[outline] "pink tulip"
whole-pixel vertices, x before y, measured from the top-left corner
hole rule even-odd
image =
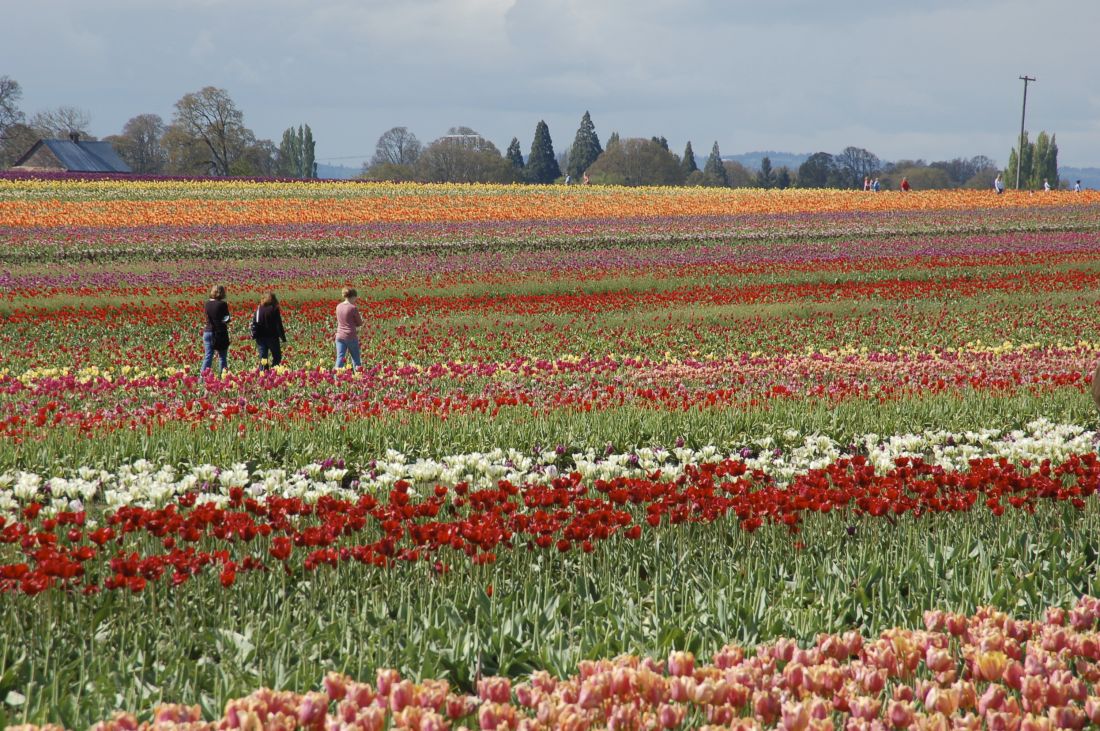
[[[669,729],[676,728],[682,723],[685,713],[685,709],[683,706],[667,704],[662,704],[658,709],[657,713],[659,722],[662,728]]]
[[[299,706],[297,716],[300,725],[307,728],[322,728],[328,705],[328,697],[324,694],[316,692],[310,692],[303,697]]]
[[[1088,722],[1088,718],[1083,710],[1079,707],[1075,705],[1064,705],[1048,709],[1047,717],[1056,729],[1081,729]]]
[[[939,673],[946,671],[954,667],[955,662],[951,654],[948,650],[935,647],[929,646],[925,653],[925,661],[927,666],[932,672]]]
[[[989,731],[1017,731],[1020,729],[1021,719],[1018,713],[1004,712],[996,711],[998,712],[991,712],[985,716],[986,725]]]
[[[913,724],[915,717],[915,713],[912,704],[907,701],[890,701],[887,711],[887,721],[895,728],[907,728]]]
[[[780,724],[780,728],[785,729],[785,731],[805,731],[810,722],[810,711],[808,705],[802,701],[798,703],[784,703],[782,707]]]
[[[396,670],[390,669],[378,669],[376,676],[376,685],[378,694],[384,696],[388,696],[393,685],[401,680],[401,676]]]
[[[344,698],[347,692],[347,684],[348,678],[340,673],[330,672],[325,675],[323,682],[324,689],[331,701],[338,701]]]
[[[1036,716],[1028,713],[1021,721],[1019,731],[1053,731],[1054,727],[1048,718],[1041,716]]]
[[[695,659],[693,654],[689,652],[675,651],[669,654],[668,663],[668,670],[670,675],[675,676],[689,676],[694,673]]]

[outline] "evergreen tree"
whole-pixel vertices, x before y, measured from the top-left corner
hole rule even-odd
[[[789,168],[784,166],[779,169],[776,179],[776,187],[780,189],[785,189],[791,187],[792,181]]]
[[[764,156],[761,161],[761,166],[756,178],[757,187],[768,189],[772,188],[775,183],[775,175],[772,169],[770,157]]]
[[[703,171],[706,176],[711,180],[713,185],[728,186],[729,184],[728,176],[721,159],[718,142],[715,141]]]
[[[609,150],[620,142],[620,137],[618,132],[614,132],[609,136],[606,149]]]
[[[1025,189],[1031,187],[1029,181],[1031,174],[1033,161],[1034,144],[1029,142],[1027,133],[1025,132],[1022,139],[1022,154],[1014,147],[1010,153],[1008,165],[1005,172],[1005,180],[1016,185],[1017,161],[1020,159],[1018,188]]]
[[[518,171],[522,171],[524,167],[524,160],[521,151],[520,144],[517,137],[513,137],[507,151],[505,156],[511,164],[514,169]]]
[[[527,181],[534,183],[545,184],[552,183],[562,175],[554,153],[551,137],[546,122],[541,119],[536,128],[531,150],[526,165]]]
[[[567,172],[574,178],[579,178],[596,160],[603,151],[588,110],[583,116],[568,157]]]
[[[666,138],[662,136],[653,136],[650,140],[662,147],[664,150],[669,151],[668,142]]]
[[[305,178],[317,178],[317,167],[315,159],[315,143],[310,126],[307,123],[304,127],[304,134],[301,141],[302,159],[302,173],[300,177]]]
[[[697,171],[698,169],[692,146],[690,141],[688,141],[685,148],[681,162],[681,167],[684,173],[685,178],[693,172]]]

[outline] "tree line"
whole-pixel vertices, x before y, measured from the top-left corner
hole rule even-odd
[[[186,94],[175,103],[173,118],[166,123],[158,114],[140,114],[127,121],[120,133],[105,138],[135,173],[155,175],[280,177],[316,178],[315,143],[309,124],[287,128],[278,147],[270,140],[260,139],[245,125],[243,113],[224,89],[209,86]],[[0,80],[0,168],[10,167],[41,138],[66,138],[75,133],[87,140],[98,139],[89,132],[91,117],[86,111],[70,106],[63,106],[26,116],[18,106],[23,92],[17,81],[4,75]]]
[[[700,168],[690,140],[681,154],[672,153],[665,137],[622,138],[614,131],[602,145],[590,113],[585,110],[571,145],[556,154],[548,125],[539,120],[526,158],[518,138],[514,136],[504,153],[470,126],[456,126],[425,146],[406,126],[393,127],[379,137],[373,157],[363,165],[362,177],[378,181],[476,182],[549,184],[566,180],[596,184],[780,188],[861,188],[867,178],[878,178],[882,189],[896,189],[905,177],[914,189],[989,188],[996,174],[1003,172],[1007,186],[1014,184],[1018,153],[1013,146],[1004,172],[985,155],[941,161],[907,160],[885,162],[868,150],[850,145],[838,153],[815,152],[795,170],[784,166],[774,170],[767,156],[756,171],[735,161],[723,160],[717,140]],[[210,86],[179,98],[169,123],[156,114],[141,114],[127,121],[120,134],[105,137],[136,173],[158,174],[316,178],[315,141],[308,123],[285,129],[280,144],[258,138],[244,123],[244,116],[226,90]],[[80,109],[64,106],[26,117],[18,105],[22,90],[16,81],[6,76],[0,77],[0,167],[7,167],[42,137],[65,137],[74,131],[89,139],[90,116]],[[1023,140],[1021,188],[1040,189],[1045,181],[1058,188],[1056,137],[1041,132],[1034,143]]]

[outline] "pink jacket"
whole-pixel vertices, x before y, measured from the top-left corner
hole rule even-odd
[[[335,335],[335,339],[346,342],[358,342],[357,328],[363,325],[364,322],[356,306],[356,305],[343,300],[336,308],[336,315],[338,326]]]

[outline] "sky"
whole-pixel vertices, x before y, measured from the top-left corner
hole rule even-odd
[[[884,160],[921,159],[929,161],[982,154],[1004,164],[1019,132],[1024,73],[1039,79],[1028,89],[1027,126],[1033,140],[1040,129],[1056,133],[1062,166],[1100,166],[1100,57],[1095,42],[1100,20],[1099,0],[864,0],[96,0],[0,0],[4,29],[0,71],[23,86],[22,110],[28,114],[66,104],[87,110],[95,136],[115,135],[131,116],[155,112],[170,121],[177,99],[210,84],[228,90],[257,136],[278,141],[286,127],[308,122],[314,132],[319,162],[358,166],[373,153],[378,136],[393,126],[406,126],[426,144],[453,126],[470,126],[504,149],[517,136],[526,156],[538,120],[547,121],[557,151],[571,144],[583,112],[590,111],[601,141],[615,130],[623,137],[665,136],[676,153],[690,140],[701,158],[717,140],[724,155],[760,150],[835,153],[850,145],[867,148]]]

